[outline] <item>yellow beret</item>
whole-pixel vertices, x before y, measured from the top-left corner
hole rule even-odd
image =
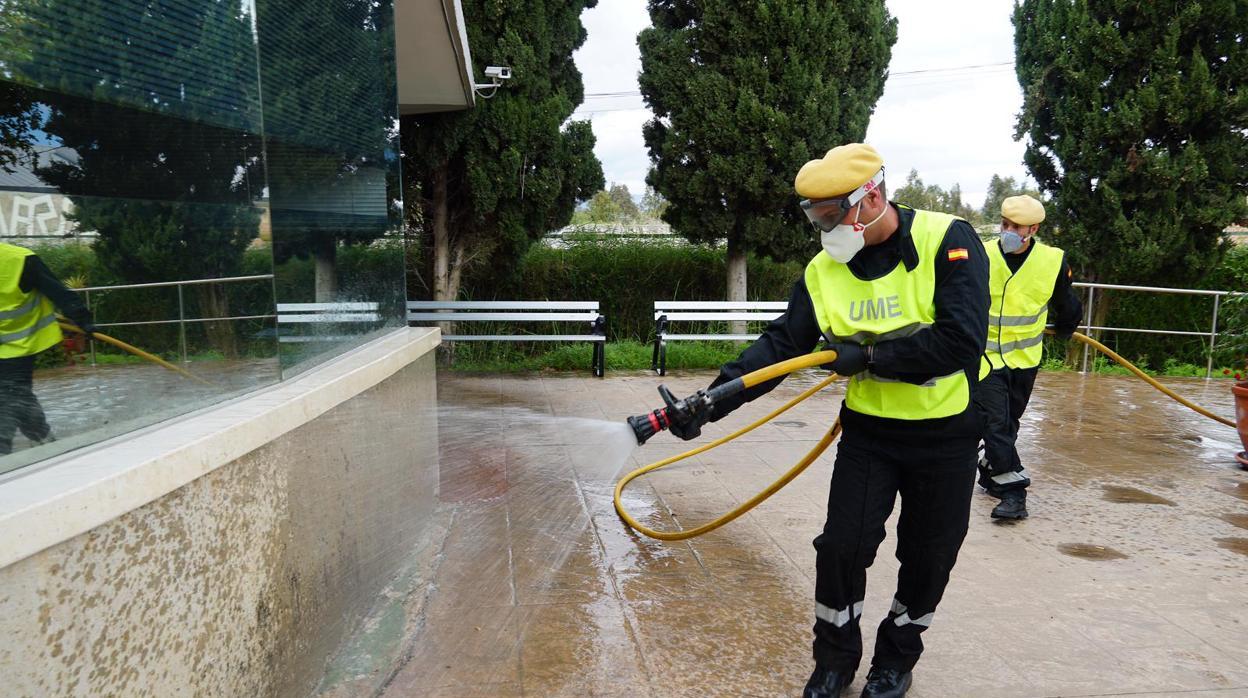
[[[1043,205],[1033,197],[1026,195],[1020,195],[1007,198],[1003,200],[1001,210],[1002,217],[1016,224],[1027,226],[1038,224],[1045,219],[1045,211]]]
[[[797,195],[810,199],[820,199],[840,196],[850,193],[873,178],[883,166],[883,160],[876,150],[869,145],[858,143],[851,143],[834,148],[828,151],[823,158],[807,162],[799,171],[795,179],[795,187]]]

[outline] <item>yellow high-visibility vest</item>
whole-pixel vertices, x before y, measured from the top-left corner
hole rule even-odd
[[[994,370],[1005,367],[1025,369],[1040,365],[1043,351],[1043,335],[1047,319],[1048,307],[1062,263],[1063,253],[1061,249],[1046,245],[1033,238],[1031,252],[1017,272],[1011,272],[999,245],[994,242],[985,245],[990,264],[990,304],[986,355]]]
[[[821,331],[829,341],[867,345],[911,335],[934,324],[935,259],[941,250],[947,230],[956,218],[951,215],[915,209],[910,234],[918,254],[919,263],[912,272],[900,263],[884,277],[870,281],[859,280],[846,265],[821,252],[806,267],[805,280]],[[970,392],[968,379],[964,370],[933,378],[922,385],[876,376],[868,370],[850,377],[845,401],[849,408],[863,414],[898,419],[919,420],[958,415],[968,407]]]
[[[26,258],[34,254],[30,250],[17,246],[0,243],[0,359],[16,358],[36,354],[59,343],[62,339],[62,332],[57,324],[53,306],[49,300],[36,291],[23,292],[19,285]]]

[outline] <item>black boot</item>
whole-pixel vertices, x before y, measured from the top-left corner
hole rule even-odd
[[[867,682],[861,694],[861,698],[902,698],[906,693],[912,682],[912,672],[903,672],[893,669],[872,667],[867,677]]]
[[[837,672],[822,668],[817,666],[810,678],[802,694],[803,698],[834,698],[839,695],[850,686],[853,680],[853,672]]]
[[[1020,520],[1028,517],[1028,512],[1026,506],[1026,490],[1016,490],[1003,493],[1000,503],[991,511],[991,518],[998,519]]]

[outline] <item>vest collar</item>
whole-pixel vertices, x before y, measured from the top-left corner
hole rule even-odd
[[[898,211],[899,225],[895,235],[899,236],[898,243],[901,254],[901,258],[908,272],[912,272],[919,264],[918,253],[911,234],[911,230],[915,215],[915,211],[910,208],[889,203]]]

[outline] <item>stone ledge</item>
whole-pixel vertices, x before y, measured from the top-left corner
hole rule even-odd
[[[229,401],[76,451],[17,473],[15,478],[0,484],[0,569],[81,534],[163,496],[310,421],[376,385],[438,346],[441,333],[435,328],[400,328],[296,377]]]

